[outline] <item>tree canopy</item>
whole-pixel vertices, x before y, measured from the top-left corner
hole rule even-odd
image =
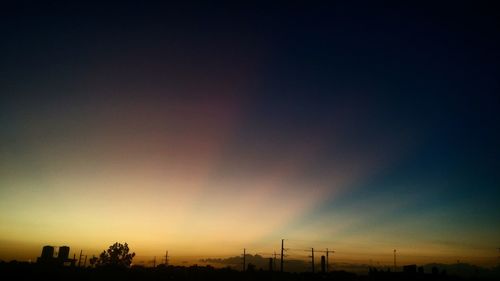
[[[96,264],[98,266],[126,267],[130,267],[130,266],[135,255],[135,253],[129,253],[129,248],[127,243],[123,244],[117,242],[110,246],[108,250],[102,252],[99,257]]]

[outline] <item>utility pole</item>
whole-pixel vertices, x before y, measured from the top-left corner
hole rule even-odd
[[[312,269],[312,273],[316,272],[315,271],[314,262],[314,248],[311,248],[311,257]]]
[[[281,244],[281,253],[280,268],[280,272],[283,273],[283,260],[284,244],[284,239],[282,239]]]
[[[82,249],[80,252],[78,263],[78,267],[80,267],[81,263],[82,253]]]
[[[336,252],[333,250],[328,250],[328,248],[326,248],[326,272],[329,272],[329,253],[333,253],[332,254]]]
[[[325,271],[328,272],[330,271],[329,264],[329,254],[332,253],[332,254],[336,252],[333,250],[329,250],[327,247],[325,251],[315,251],[318,252],[326,253],[326,254]]]
[[[329,251],[327,247],[326,249],[326,272],[329,272],[329,264],[328,266],[329,258]]]
[[[85,257],[83,267],[85,267],[86,266],[87,256],[86,254]]]
[[[276,271],[276,259],[277,255],[275,250],[274,252],[273,267],[273,271]]]
[[[167,268],[168,264],[168,251],[167,249],[165,256],[165,265]]]
[[[394,272],[396,272],[396,250],[395,248],[393,252],[394,254]]]
[[[247,271],[246,270],[246,248],[244,248],[243,255],[243,272]]]
[[[499,254],[498,257],[498,265],[500,268],[500,248],[497,248]]]

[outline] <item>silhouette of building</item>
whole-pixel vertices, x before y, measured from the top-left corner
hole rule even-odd
[[[57,257],[54,255],[55,251],[55,247],[47,245],[42,248],[41,256],[37,258],[37,263],[46,265],[59,266],[66,265],[70,265],[74,266],[75,262],[75,259],[70,259],[69,256],[70,251],[70,247],[66,246],[59,246],[58,251]]]
[[[44,246],[42,249],[41,257],[38,259],[45,260],[49,260],[53,258],[54,254],[54,247],[52,246]]]
[[[67,260],[69,259],[69,255],[70,249],[68,246],[63,246],[59,247],[58,255],[58,259],[63,260]]]

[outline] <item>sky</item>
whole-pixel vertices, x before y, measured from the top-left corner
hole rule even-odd
[[[70,246],[72,252],[96,254],[115,242],[125,242],[144,260],[169,250],[174,262],[239,255],[244,247],[251,253],[279,251],[283,238],[291,257],[301,258],[303,248],[333,248],[339,261],[391,263],[394,248],[403,263],[450,262],[460,261],[489,266],[496,264],[500,239],[500,160],[499,10],[490,3],[425,2],[383,3],[317,1],[185,3],[148,1],[6,1],[0,9],[0,260],[35,260],[43,245]]]

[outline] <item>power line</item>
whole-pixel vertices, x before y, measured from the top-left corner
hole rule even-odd
[[[287,250],[292,251],[297,251],[308,252],[311,250],[309,249],[294,248],[287,248]]]

